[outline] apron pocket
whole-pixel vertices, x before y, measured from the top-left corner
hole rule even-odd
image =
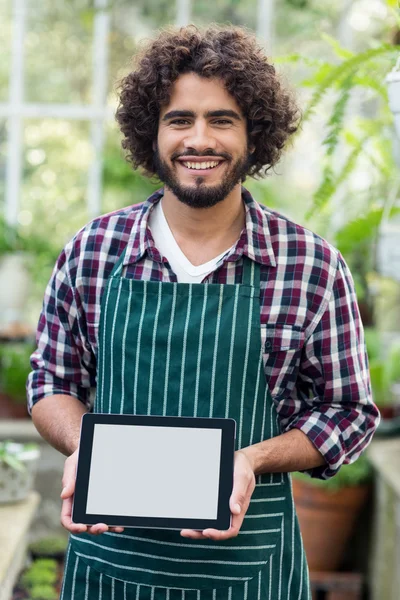
[[[282,483],[260,483],[256,485],[249,508],[238,537],[220,542],[192,540],[181,537],[179,531],[136,529],[125,530],[123,534],[106,533],[96,538],[86,534],[70,537],[73,551],[92,567],[112,577],[132,583],[166,588],[171,587],[190,590],[223,588],[232,586],[256,576],[281,544],[282,526],[285,504],[290,501],[290,488],[286,480]]]

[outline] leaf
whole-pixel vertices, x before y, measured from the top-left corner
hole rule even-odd
[[[12,469],[16,471],[21,472],[25,471],[26,469],[25,465],[16,457],[11,454],[6,454],[2,459],[5,464],[6,464]]]
[[[362,65],[376,57],[384,54],[397,56],[400,50],[400,46],[393,46],[389,44],[381,44],[379,47],[373,48],[361,53],[357,54],[335,66],[320,84],[315,91],[304,112],[303,118],[303,122],[313,114],[316,108],[329,89],[330,89],[350,76],[355,75]]]
[[[343,47],[339,42],[339,41],[332,36],[326,33],[322,33],[321,38],[331,46],[336,55],[340,58],[344,59],[348,59],[354,56],[353,52]]]
[[[350,75],[343,83],[340,95],[335,104],[328,123],[328,128],[329,130],[327,135],[323,141],[323,145],[327,146],[327,151],[326,156],[328,157],[332,156],[338,144],[340,133],[342,129],[345,112],[351,93],[353,79]]]

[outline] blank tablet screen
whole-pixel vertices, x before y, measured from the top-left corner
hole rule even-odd
[[[126,516],[201,519],[217,519],[221,445],[221,429],[100,424],[94,426],[93,444],[88,487],[86,512],[90,514],[105,514]]]
[[[229,500],[232,490],[236,423],[233,419],[221,418],[125,415],[87,413],[83,416],[72,518],[74,522],[87,524],[104,523],[111,526],[143,527],[175,529],[189,528],[201,530],[210,527],[228,530],[231,518]]]

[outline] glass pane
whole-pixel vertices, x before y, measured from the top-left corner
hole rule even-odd
[[[208,0],[193,0],[192,5],[192,17],[191,21],[197,25],[204,26],[214,22],[221,24],[226,24],[230,23],[234,25],[242,25],[254,30],[256,29],[257,19],[257,0],[213,0],[213,3]]]
[[[109,103],[114,107],[116,103],[116,90],[118,83],[132,68],[131,61],[136,49],[138,41],[143,38],[152,37],[158,28],[175,22],[176,4],[175,0],[138,0],[134,2],[123,0],[117,0],[113,5],[111,13],[108,78],[109,82]]]
[[[118,129],[118,125],[110,122],[107,127],[107,132],[103,160],[103,195],[102,212],[105,213],[113,211],[123,207],[142,202],[156,190],[162,185],[143,176],[139,170],[134,171],[132,167],[124,158],[124,152],[121,147],[121,141],[122,135]]]
[[[11,20],[11,1],[5,0],[0,0],[0,13],[1,17],[0,26],[0,46],[1,50],[0,71],[0,102],[4,102],[8,100],[9,92],[9,80],[11,56],[11,35],[12,31]]]
[[[27,312],[30,322],[35,325],[39,313],[44,291],[57,257],[66,243],[89,219],[86,204],[88,170],[91,160],[91,149],[89,139],[89,125],[85,122],[45,119],[47,120],[27,120],[24,127],[23,176],[20,205],[18,215],[20,230],[32,260],[30,271],[32,276],[32,287],[27,303]]]
[[[18,218],[20,225],[28,231],[33,228],[37,234],[61,247],[89,219],[86,207],[86,202],[88,171],[91,162],[92,152],[89,137],[89,125],[85,122],[48,119],[44,120],[27,120],[24,129],[24,167],[20,210]]]
[[[6,163],[7,141],[7,123],[5,119],[0,119],[0,207],[4,207],[5,197],[5,177]]]
[[[87,2],[83,0],[74,0],[67,2],[62,2],[51,0],[43,0],[39,2],[29,2],[26,30],[25,53],[26,72],[25,85],[25,96],[27,102],[58,103],[85,103],[89,101],[91,85],[93,17],[94,12],[87,9]]]

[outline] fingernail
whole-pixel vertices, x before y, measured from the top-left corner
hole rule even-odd
[[[66,487],[64,487],[61,492],[60,496],[62,496],[66,489]]]
[[[240,513],[241,509],[240,505],[239,504],[235,504],[234,509],[235,507],[236,512]]]

